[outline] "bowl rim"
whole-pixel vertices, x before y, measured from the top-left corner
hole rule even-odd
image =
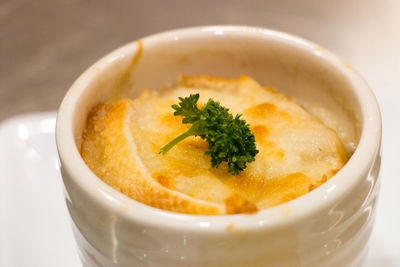
[[[74,83],[65,95],[58,112],[56,126],[56,143],[62,167],[69,176],[82,191],[105,208],[112,210],[130,222],[155,227],[178,231],[211,232],[225,232],[228,225],[235,225],[234,229],[253,230],[263,230],[286,226],[308,218],[312,215],[332,205],[349,192],[363,179],[367,176],[380,150],[381,136],[381,117],[378,104],[374,95],[369,87],[359,74],[331,52],[314,43],[293,35],[273,30],[258,27],[227,25],[217,25],[186,28],[168,31],[156,34],[140,39],[144,47],[148,47],[165,42],[178,41],[183,38],[205,38],[215,35],[238,35],[248,38],[258,38],[268,41],[277,41],[287,44],[316,56],[346,77],[360,104],[362,120],[362,126],[360,138],[357,148],[345,166],[332,178],[314,190],[296,199],[271,208],[266,209],[250,215],[245,214],[225,215],[195,215],[176,213],[148,206],[130,198],[109,186],[96,176],[84,162],[76,145],[73,129],[73,116],[77,107],[77,101],[99,72],[107,69],[113,62],[129,56],[133,56],[139,48],[136,41],[127,44],[113,51],[89,67]]]

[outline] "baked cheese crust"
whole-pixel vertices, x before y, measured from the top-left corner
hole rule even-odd
[[[206,76],[181,76],[176,86],[164,89],[158,92],[146,90],[136,99],[97,104],[88,115],[86,131],[84,131],[81,155],[91,170],[102,180],[117,190],[138,201],[154,207],[180,213],[213,215],[222,214],[249,213],[275,206],[303,195],[317,187],[329,179],[344,166],[348,157],[343,145],[336,132],[326,126],[290,99],[269,87],[263,87],[253,80],[244,76],[237,79],[225,79]],[[177,136],[187,130],[187,125],[182,124],[182,117],[174,116],[171,105],[178,103],[178,97],[185,97],[195,93],[200,93],[200,106],[212,98],[228,108],[232,114],[241,113],[255,135],[258,152],[255,162],[250,163],[247,168],[238,175],[228,174],[226,164],[221,164],[219,168],[211,168],[209,156],[203,155],[208,146],[207,142],[197,137],[189,137],[175,146],[165,155],[158,154],[161,148]]]

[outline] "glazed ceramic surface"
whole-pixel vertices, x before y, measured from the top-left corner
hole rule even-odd
[[[287,34],[258,28],[234,26],[214,26],[179,30],[147,37],[127,45],[109,54],[87,70],[72,86],[64,99],[58,114],[56,134],[62,174],[66,190],[67,205],[74,224],[74,231],[84,265],[91,266],[332,266],[361,265],[375,217],[375,208],[379,187],[381,124],[379,109],[374,96],[364,81],[346,64],[320,46]],[[336,116],[339,121],[351,124],[358,138],[358,146],[348,163],[330,180],[315,190],[299,198],[276,207],[251,215],[195,216],[173,213],[146,206],[129,198],[106,185],[91,172],[80,157],[79,148],[88,110],[98,102],[128,97],[134,98],[145,88],[158,88],[175,81],[179,74],[206,74],[225,77],[249,76],[266,85],[272,85],[305,106],[320,105]]]

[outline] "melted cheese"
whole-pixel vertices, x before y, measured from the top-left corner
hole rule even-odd
[[[159,92],[145,90],[137,99],[97,105],[89,114],[81,151],[82,157],[97,176],[116,189],[134,199],[151,206],[172,211],[193,214],[217,214],[248,213],[278,205],[298,197],[317,187],[335,174],[348,161],[344,147],[337,134],[284,95],[277,93],[272,87],[263,87],[248,77],[243,77],[233,80],[201,76],[182,76],[175,87],[163,89]],[[182,118],[173,115],[172,104],[176,104],[178,97],[185,97],[192,93],[200,93],[199,105],[204,104],[210,97],[218,101],[234,114],[241,113],[255,135],[256,143],[259,153],[256,157],[256,161],[249,164],[247,168],[238,175],[234,176],[227,172],[226,164],[221,164],[219,168],[210,168],[210,157],[203,155],[209,144],[197,137],[189,137],[175,146],[165,155],[158,155],[160,148],[179,135],[187,130],[187,125],[182,125]]]

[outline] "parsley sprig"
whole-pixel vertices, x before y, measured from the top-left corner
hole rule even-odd
[[[199,94],[193,94],[185,98],[179,97],[180,103],[172,105],[175,116],[183,116],[182,124],[191,124],[186,132],[177,137],[162,148],[159,153],[164,155],[175,145],[184,139],[190,136],[198,136],[207,141],[209,145],[209,149],[205,151],[205,155],[211,156],[211,166],[217,168],[223,161],[227,162],[228,168],[228,172],[235,175],[246,168],[246,163],[254,162],[256,154],[259,152],[256,148],[254,136],[245,120],[241,119],[241,115],[237,114],[234,118],[228,109],[220,105],[220,103],[211,99],[200,109],[197,106]]]

